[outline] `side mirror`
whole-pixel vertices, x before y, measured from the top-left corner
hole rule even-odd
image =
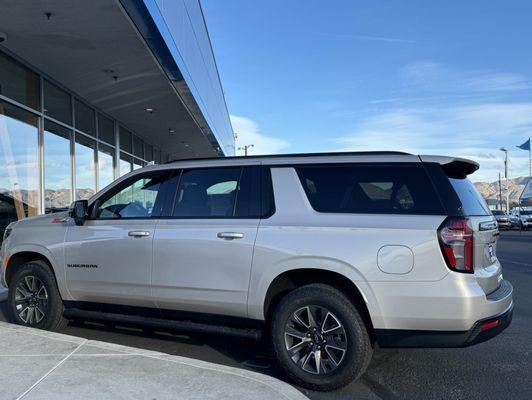
[[[79,226],[83,225],[85,221],[88,217],[88,200],[78,200],[73,202],[70,208],[69,212],[69,216],[74,219],[76,225]]]

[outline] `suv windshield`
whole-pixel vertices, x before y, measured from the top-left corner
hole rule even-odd
[[[505,213],[503,211],[499,210],[493,210],[492,213],[494,215],[505,215]]]
[[[476,189],[470,180],[466,178],[448,178],[459,197],[462,204],[462,211],[464,215],[475,216],[479,216],[490,215],[491,213],[485,201]]]

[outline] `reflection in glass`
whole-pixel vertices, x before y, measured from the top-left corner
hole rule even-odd
[[[143,141],[139,138],[137,136],[133,136],[133,155],[140,158],[144,158],[144,154]]]
[[[114,180],[114,148],[100,143],[98,146],[98,173],[99,178],[98,182],[100,190],[109,184]]]
[[[76,98],[74,107],[75,113],[75,128],[88,134],[92,136],[96,136],[95,123],[95,114],[94,110],[89,107],[77,99]]]
[[[10,220],[15,220],[38,214],[39,202],[38,144],[37,118],[32,114],[0,101],[0,196],[4,209],[12,210],[5,215],[0,216],[0,225],[4,225]]]
[[[134,158],[133,161],[133,170],[135,170],[139,169],[143,167],[143,162],[140,160]]]
[[[121,152],[120,157],[120,163],[119,167],[120,171],[120,176],[122,176],[132,171],[132,157],[127,155]]]
[[[51,83],[45,80],[43,85],[44,99],[44,109],[43,107],[44,114],[55,119],[70,125],[72,124],[72,111],[71,98],[69,94]]]
[[[120,132],[119,136],[120,140],[120,149],[129,153],[132,153],[132,137],[131,132],[122,127],[120,127]]]
[[[98,113],[98,138],[103,141],[114,146],[115,146],[115,141],[114,122],[106,117]]]
[[[28,69],[24,66],[0,51],[0,94],[36,110],[39,109],[39,76]]]
[[[75,153],[75,165],[76,189],[75,193],[76,200],[83,199],[87,199],[95,193],[96,186],[95,181],[95,166],[94,157],[95,141],[80,134],[76,134]]]
[[[44,204],[46,213],[57,211],[68,208],[72,200],[71,196],[70,139],[70,130],[52,122],[45,120],[44,131],[44,181],[45,193]]]

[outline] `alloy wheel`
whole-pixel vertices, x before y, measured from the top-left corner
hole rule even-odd
[[[25,324],[32,325],[40,323],[46,315],[48,307],[48,293],[44,284],[38,277],[32,275],[28,275],[21,280],[16,287],[15,294],[15,305],[16,311],[19,317]]]
[[[301,369],[306,372],[319,375],[330,373],[339,367],[344,360],[347,349],[347,336],[343,325],[337,316],[323,306],[308,305],[295,311],[286,322],[284,336],[286,350],[294,363]]]

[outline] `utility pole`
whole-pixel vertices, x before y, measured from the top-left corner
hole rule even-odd
[[[501,173],[499,172],[499,205],[500,210],[502,211],[503,209],[502,194]]]
[[[244,145],[243,147],[239,147],[238,150],[244,150],[244,154],[247,158],[248,154],[248,149],[252,148],[255,146],[252,144],[248,144],[250,145]]]
[[[509,214],[510,210],[509,197],[509,191],[508,170],[508,149],[504,147],[501,147],[500,150],[505,153],[505,159],[504,161],[505,171],[506,193],[506,210]]]

